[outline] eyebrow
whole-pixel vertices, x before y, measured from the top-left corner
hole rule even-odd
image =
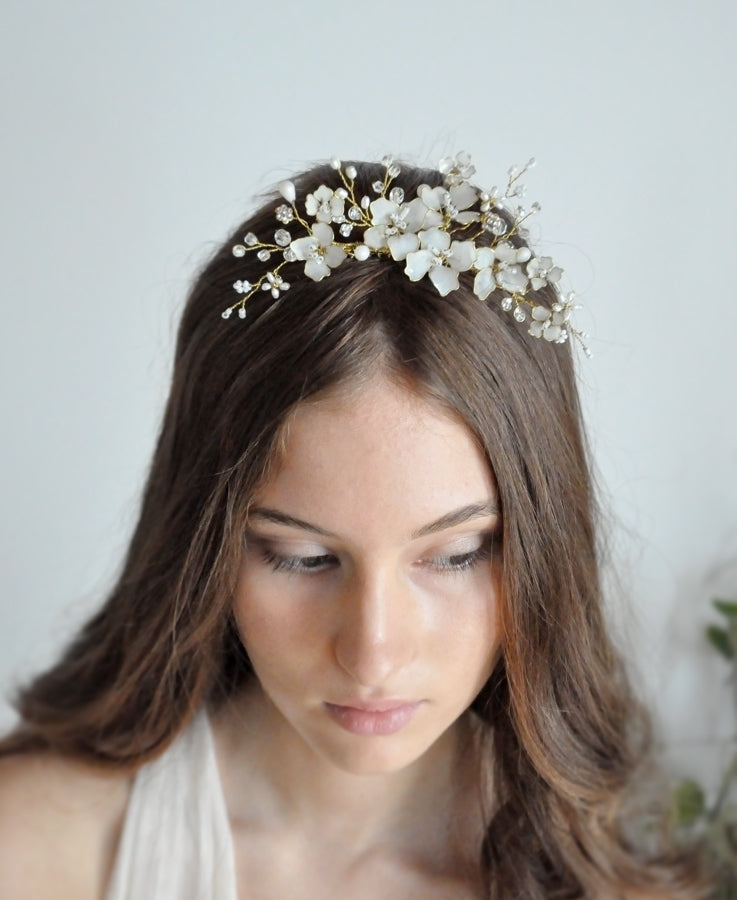
[[[466,505],[450,512],[414,531],[411,536],[412,540],[430,535],[481,517],[495,517],[499,515],[498,505],[491,501],[485,501]],[[248,518],[262,520],[310,532],[321,536],[336,539],[338,536],[314,524],[277,510],[263,507],[253,507]]]

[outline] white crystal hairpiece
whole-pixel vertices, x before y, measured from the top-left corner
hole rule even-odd
[[[232,285],[241,298],[221,314],[227,320],[236,309],[240,318],[246,318],[246,302],[259,291],[269,291],[275,300],[291,287],[281,274],[286,266],[304,262],[304,275],[316,282],[330,276],[332,270],[349,260],[363,261],[372,256],[403,262],[406,275],[413,282],[427,276],[442,297],[459,288],[459,272],[474,274],[473,293],[482,301],[498,290],[502,310],[510,312],[518,323],[527,323],[530,336],[561,344],[573,336],[583,345],[584,334],[570,324],[574,295],[561,293],[559,284],[563,270],[548,256],[535,257],[527,245],[516,247],[511,238],[528,239],[526,221],[541,208],[536,202],[526,209],[520,202],[526,190],[519,179],[535,164],[533,158],[523,167],[510,167],[505,189],[478,190],[467,180],[476,172],[468,153],[463,152],[441,160],[438,168],[443,177],[443,186],[420,185],[415,197],[406,201],[404,189],[394,184],[401,167],[390,157],[383,157],[384,177],[371,184],[375,197],[356,194],[357,167],[334,158],[330,163],[342,182],[336,189],[323,184],[305,197],[300,210],[293,181],[282,181],[277,188],[285,202],[275,208],[277,224],[272,241],[264,241],[251,232],[232,248],[233,255],[240,258],[253,251],[264,264],[277,259],[254,283],[240,279]],[[532,295],[547,284],[553,289],[554,299],[551,305],[538,304]],[[484,234],[487,239],[477,247],[476,240]]]

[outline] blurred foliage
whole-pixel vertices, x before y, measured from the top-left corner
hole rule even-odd
[[[713,801],[709,800],[701,785],[694,780],[682,780],[671,794],[673,824],[678,840],[685,842],[697,841],[703,844],[712,863],[717,877],[717,884],[711,900],[737,900],[737,746],[730,761],[721,775]],[[728,664],[734,711],[737,721],[737,602],[731,600],[715,599],[712,605],[721,618],[719,624],[710,624],[706,630],[706,637],[712,647]]]

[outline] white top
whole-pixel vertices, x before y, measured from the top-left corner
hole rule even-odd
[[[203,710],[161,756],[140,769],[135,776],[113,872],[105,900],[237,900],[232,836],[217,766],[212,735],[207,715]]]

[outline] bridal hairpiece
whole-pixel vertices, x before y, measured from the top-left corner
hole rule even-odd
[[[404,264],[404,272],[412,282],[427,276],[442,297],[459,288],[459,273],[468,271],[474,275],[473,292],[482,302],[497,291],[501,308],[526,325],[530,336],[561,344],[573,336],[583,345],[584,335],[569,323],[575,295],[562,293],[559,287],[562,271],[549,256],[535,256],[524,241],[529,237],[525,222],[541,208],[536,202],[526,209],[521,203],[525,190],[520,180],[534,163],[533,158],[523,167],[510,167],[505,189],[479,190],[468,181],[475,172],[469,154],[462,152],[439,161],[443,186],[420,185],[414,198],[406,199],[404,189],[394,183],[401,170],[392,157],[383,157],[384,177],[370,185],[374,196],[356,193],[357,166],[332,159],[331,164],[341,182],[335,187],[321,185],[298,204],[295,185],[287,179],[277,186],[284,201],[275,208],[276,227],[270,240],[262,240],[250,231],[231,251],[236,258],[253,252],[262,263],[272,263],[256,281],[238,280],[232,285],[241,298],[221,314],[227,320],[236,310],[239,318],[247,318],[246,302],[259,291],[269,291],[275,300],[290,288],[283,269],[303,262],[305,276],[317,282],[330,276],[332,270],[349,261],[363,261],[374,255]],[[534,294],[548,284],[553,290],[553,303],[538,303]]]

